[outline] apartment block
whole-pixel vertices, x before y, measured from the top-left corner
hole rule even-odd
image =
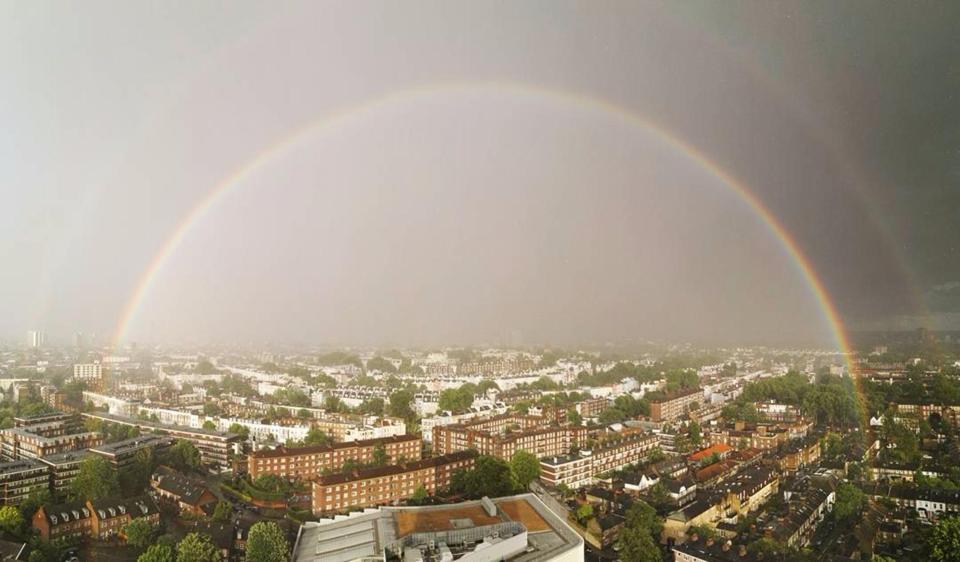
[[[251,453],[248,457],[248,471],[252,479],[265,474],[272,474],[290,479],[308,479],[316,477],[325,471],[338,472],[348,460],[361,464],[373,463],[375,451],[381,447],[390,462],[415,461],[422,459],[422,443],[420,437],[413,435],[400,436],[333,444],[293,448],[281,447],[271,450],[262,450]]]
[[[62,453],[41,458],[37,460],[47,467],[49,475],[49,484],[52,491],[57,494],[64,495],[68,492],[73,481],[79,473],[81,463],[93,453],[85,450]]]
[[[411,497],[421,485],[431,495],[450,486],[456,472],[473,469],[477,454],[471,450],[455,453],[404,464],[357,470],[345,473],[319,476],[313,483],[313,510],[315,514],[325,514],[355,508],[392,504]]]
[[[652,434],[634,434],[621,439],[611,440],[592,450],[582,450],[576,455],[553,456],[541,459],[541,479],[545,484],[555,487],[562,484],[571,488],[578,488],[592,484],[597,475],[613,470],[618,470],[630,465],[644,460],[659,443],[657,436]]]
[[[95,432],[75,432],[78,426],[75,417],[62,414],[54,414],[49,421],[38,421],[34,418],[17,418],[14,428],[0,430],[0,456],[7,460],[36,459],[52,455],[84,449],[102,444],[102,436]],[[35,423],[26,423],[32,420]]]
[[[0,463],[0,505],[17,505],[36,491],[49,489],[49,474],[46,466],[34,460],[19,460],[11,462]]]
[[[233,456],[240,451],[241,440],[239,435],[233,433],[191,428],[179,426],[167,425],[149,421],[122,417],[108,414],[91,412],[82,414],[86,417],[100,420],[104,422],[136,427],[145,433],[150,432],[157,432],[175,439],[182,439],[190,442],[199,450],[201,457],[201,463],[214,470],[225,470],[231,468]]]
[[[116,468],[120,469],[130,465],[135,461],[136,456],[140,451],[149,450],[154,452],[171,447],[175,442],[174,438],[152,434],[145,434],[140,436],[108,444],[101,445],[90,449],[90,452],[105,458]]]
[[[558,456],[568,454],[573,445],[586,442],[587,428],[576,426],[536,428],[532,429],[506,432],[502,434],[473,429],[465,425],[435,426],[433,439],[435,451],[439,454],[446,454],[473,449],[484,455],[491,455],[508,461],[516,451],[525,450],[540,458],[550,456]]]
[[[698,388],[681,390],[667,395],[659,399],[650,402],[651,417],[653,421],[675,421],[681,419],[685,416],[692,405],[699,404],[703,399],[702,389]]]
[[[584,400],[576,404],[575,408],[582,418],[590,418],[599,416],[601,412],[607,408],[610,403],[608,399],[604,397],[597,397]]]

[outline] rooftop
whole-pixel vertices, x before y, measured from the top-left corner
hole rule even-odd
[[[383,559],[385,551],[394,557],[400,549],[421,549],[427,552],[432,541],[436,550],[443,550],[439,543],[446,544],[454,559],[469,552],[483,552],[474,548],[477,543],[489,544],[517,537],[517,532],[526,533],[526,548],[507,559],[513,562],[536,562],[550,560],[568,553],[576,560],[583,557],[583,540],[532,493],[490,500],[472,501],[449,505],[422,507],[388,507],[360,512],[333,520],[306,523],[301,527],[293,555],[293,562],[348,562],[364,557]],[[487,508],[491,502],[496,511],[492,516]],[[489,559],[499,561],[499,557]]]
[[[296,455],[301,455],[328,452],[341,449],[360,447],[374,446],[378,444],[398,443],[421,440],[418,435],[406,434],[405,435],[354,441],[352,442],[340,442],[327,445],[317,445],[302,447],[289,447],[281,446],[274,449],[265,449],[253,452],[249,456],[255,458],[272,458]]]

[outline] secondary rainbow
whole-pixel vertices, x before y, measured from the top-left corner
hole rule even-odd
[[[254,156],[220,181],[182,218],[145,268],[124,308],[115,332],[114,345],[119,346],[125,337],[141,305],[162,268],[184,241],[194,225],[236,187],[275,158],[315,133],[330,130],[352,119],[392,104],[436,96],[485,91],[546,99],[575,105],[614,116],[629,124],[655,136],[666,145],[676,150],[725,185],[743,201],[777,238],[786,253],[800,272],[820,307],[837,346],[844,355],[848,370],[856,376],[857,371],[846,332],[835,306],[811,263],[782,223],[749,189],[744,183],[706,156],[702,151],[645,117],[625,107],[603,99],[576,92],[560,91],[522,83],[496,81],[492,82],[462,82],[435,84],[397,91],[347,106],[305,124]]]

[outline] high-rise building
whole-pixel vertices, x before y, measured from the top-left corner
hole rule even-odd
[[[39,348],[44,346],[46,342],[46,333],[41,330],[32,330],[28,332],[28,345],[33,348]]]

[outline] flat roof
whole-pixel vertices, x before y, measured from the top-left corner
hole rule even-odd
[[[360,447],[374,446],[378,444],[399,443],[414,441],[419,441],[422,437],[412,434],[405,434],[401,436],[393,436],[354,441],[350,442],[341,442],[325,445],[316,445],[301,447],[290,447],[280,446],[274,449],[263,449],[252,453],[248,456],[255,458],[272,458],[301,455],[328,452],[336,450]]]
[[[556,515],[534,493],[491,499],[497,507],[497,513],[490,517],[479,500],[447,505],[415,507],[383,507],[302,525],[293,551],[293,562],[348,562],[364,556],[382,558],[385,548],[397,546],[399,540],[427,540],[419,534],[437,533],[516,522],[526,527],[528,550],[509,558],[513,562],[539,562],[553,559],[571,551],[577,551],[582,558],[584,545],[583,539],[570,528],[563,519]]]

